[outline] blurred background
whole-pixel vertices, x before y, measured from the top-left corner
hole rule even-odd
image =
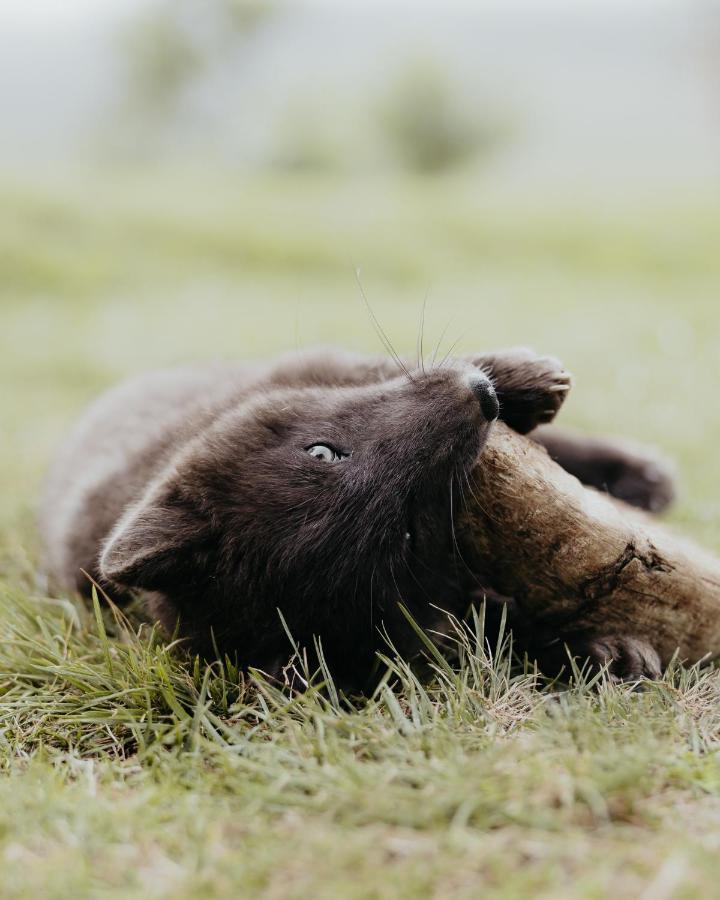
[[[0,515],[6,560],[34,556],[32,517],[42,472],[63,431],[86,402],[106,385],[141,369],[201,358],[254,356],[325,341],[374,352],[382,350],[362,301],[356,273],[381,323],[400,352],[414,354],[425,304],[424,346],[443,353],[523,343],[562,357],[578,380],[562,417],[584,429],[625,434],[658,444],[678,460],[685,492],[674,519],[719,548],[720,313],[720,6],[703,0],[428,2],[315,0],[5,0],[0,7],[0,400],[2,421]]]

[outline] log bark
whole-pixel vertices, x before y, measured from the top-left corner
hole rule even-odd
[[[623,633],[647,640],[656,649],[664,666],[677,651],[682,662],[691,663],[720,655],[720,560],[637,510],[585,486],[558,466],[543,448],[498,422],[471,477],[472,493],[457,526],[464,557],[483,585],[500,594],[514,599],[522,619],[561,634],[585,628],[604,633]]]

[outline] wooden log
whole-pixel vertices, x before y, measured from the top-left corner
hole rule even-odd
[[[647,515],[583,485],[557,465],[543,448],[498,422],[471,477],[472,497],[457,526],[464,558],[478,575],[480,582],[499,594],[514,598],[522,620],[561,635],[586,628],[597,633],[628,634],[651,643],[665,666],[677,651],[682,662],[691,663],[720,655],[720,559],[672,532]]]

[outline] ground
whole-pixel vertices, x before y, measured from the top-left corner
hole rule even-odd
[[[375,351],[381,348],[359,294],[355,269],[383,326],[400,351],[414,354],[425,297],[425,350],[476,349],[523,343],[562,357],[577,379],[562,418],[584,429],[622,433],[660,446],[678,462],[683,493],[671,521],[719,551],[720,415],[717,372],[720,216],[703,197],[579,202],[498,198],[484,184],[460,178],[356,182],[295,176],[242,178],[173,173],[155,177],[122,171],[78,178],[17,179],[0,185],[0,374],[2,419],[0,517],[0,852],[3,896],[493,897],[714,896],[720,873],[720,680],[715,672],[674,669],[643,691],[598,682],[551,688],[509,663],[507,646],[486,654],[475,623],[459,631],[460,666],[435,661],[435,676],[419,681],[398,661],[391,661],[394,686],[351,708],[330,689],[289,698],[265,684],[250,685],[228,664],[207,668],[165,644],[146,623],[117,620],[102,602],[90,609],[72,597],[49,596],[38,578],[34,513],[42,472],[64,428],[90,397],[128,372],[189,359],[252,355],[327,341]]]

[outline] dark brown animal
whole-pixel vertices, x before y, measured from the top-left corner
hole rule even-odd
[[[346,683],[362,683],[386,634],[401,651],[411,648],[412,632],[397,605],[400,598],[422,626],[432,625],[435,606],[463,613],[473,589],[454,540],[454,520],[471,472],[497,416],[521,433],[533,432],[560,463],[586,480],[647,508],[660,509],[672,496],[672,482],[661,466],[610,445],[536,427],[553,419],[569,389],[571,379],[556,360],[523,350],[476,355],[426,370],[387,360],[325,350],[291,355],[263,365],[218,365],[147,374],[110,392],[92,406],[70,436],[51,470],[41,512],[47,571],[56,585],[87,593],[90,586],[83,569],[120,600],[138,590],[169,633],[177,630],[193,650],[207,656],[228,652],[242,663],[274,671],[288,656],[289,644],[280,612],[296,642],[310,647],[319,636],[332,671]]]

